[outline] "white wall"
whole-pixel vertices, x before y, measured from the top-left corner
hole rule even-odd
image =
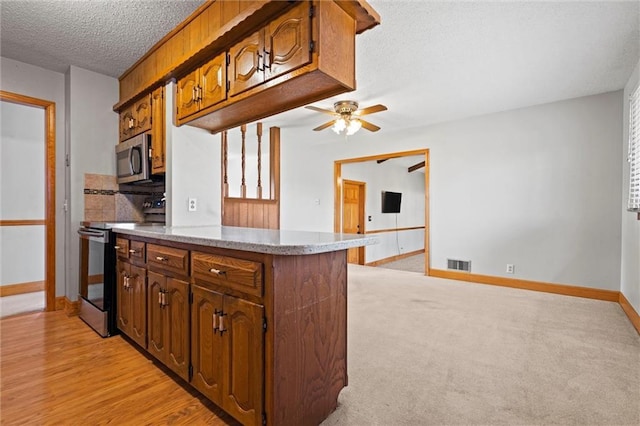
[[[167,224],[173,226],[214,225],[221,225],[221,200],[220,196],[221,188],[221,167],[220,134],[213,135],[207,131],[189,126],[175,127],[173,123],[175,84],[171,82],[166,88],[166,121],[167,159],[166,185],[167,195]],[[197,211],[188,211],[188,198],[197,198]]]
[[[56,271],[56,296],[61,296],[65,294],[65,220],[64,205],[65,183],[64,177],[65,169],[64,157],[65,153],[65,91],[63,74],[2,57],[0,61],[0,89],[6,91],[55,102],[56,112],[56,207],[56,243],[55,247]]]
[[[637,213],[626,212],[628,197],[629,173],[629,164],[627,160],[628,148],[629,126],[629,97],[631,94],[640,83],[640,61],[636,66],[631,76],[624,89],[623,104],[624,110],[622,166],[622,170],[623,182],[622,186],[623,196],[622,202],[623,206],[622,211],[622,243],[621,266],[621,275],[620,290],[638,313],[640,313],[640,220],[637,220]]]
[[[308,145],[291,129],[282,129],[282,229],[333,230],[333,164],[335,160],[424,148],[429,148],[431,165],[430,183],[431,267],[446,270],[446,257],[471,260],[474,273],[614,290],[620,290],[621,197],[622,115],[622,92],[618,91],[477,117],[426,127],[409,129],[396,134],[361,132],[346,142],[339,138],[320,145]],[[506,263],[515,264],[515,275],[506,275]]]
[[[70,206],[68,243],[67,276],[66,296],[72,301],[77,299],[79,288],[78,278],[79,240],[76,231],[84,217],[84,173],[115,175],[115,146],[118,142],[118,116],[112,109],[119,99],[119,91],[117,79],[80,68],[71,66],[66,76],[68,98],[67,111],[68,146],[70,159],[69,194]]]
[[[366,182],[365,223],[365,231],[425,226],[424,202],[425,186],[424,172],[416,171],[408,174],[407,168],[390,162],[384,162],[379,164],[375,161],[348,163],[342,165],[341,175],[343,179]],[[379,233],[375,235],[381,240],[379,244],[366,247],[365,252],[365,262],[371,262],[409,252],[424,249],[424,230],[407,230],[407,231]],[[401,210],[399,214],[381,214],[381,191],[390,191],[402,193]]]

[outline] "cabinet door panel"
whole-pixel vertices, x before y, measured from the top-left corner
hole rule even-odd
[[[151,129],[151,112],[150,95],[145,95],[144,97],[134,104],[134,110],[135,128],[133,134],[138,134]]]
[[[159,360],[165,362],[165,329],[164,325],[165,321],[164,314],[165,310],[160,306],[160,296],[162,292],[166,287],[166,277],[148,270],[147,308],[148,344],[148,351]]]
[[[199,71],[198,69],[177,81],[176,92],[177,118],[184,118],[198,111],[198,104],[195,91],[199,81]]]
[[[279,18],[270,23],[266,31],[265,50],[269,53],[266,55],[267,65],[265,68],[265,79],[273,78],[305,65],[311,62],[310,43],[310,19],[308,16],[309,4],[303,2]]]
[[[235,297],[225,296],[224,301],[224,326],[228,331],[224,333],[225,340],[224,363],[223,371],[225,371],[223,408],[230,413],[244,424],[259,424],[262,415],[263,363],[263,357],[264,337],[262,324],[264,307]]]
[[[201,92],[200,109],[202,109],[215,104],[226,99],[226,53],[223,53],[201,67],[200,72]]]
[[[172,278],[166,278],[166,301],[163,309],[166,313],[166,353],[165,364],[171,369],[183,378],[188,381],[189,353],[189,283],[184,281]]]
[[[126,278],[129,273],[129,265],[120,261],[117,261],[117,326],[122,332],[128,335],[130,334],[131,320],[130,322],[131,308],[131,302],[130,293],[125,286],[126,284]]]
[[[221,382],[222,376],[222,338],[214,329],[214,314],[222,309],[223,296],[219,293],[194,285],[192,286],[193,300],[191,308],[192,319],[191,324],[191,355],[193,370],[191,381],[192,385],[215,403],[221,406],[222,398]]]
[[[229,74],[230,88],[229,93],[231,97],[260,84],[264,81],[264,74],[259,63],[262,59],[263,41],[263,31],[259,31],[248,37],[230,49],[230,57]]]
[[[165,173],[165,112],[164,95],[165,87],[163,86],[153,91],[152,96],[152,116],[151,131],[152,137],[151,141],[152,145],[152,174]]]
[[[145,349],[147,347],[146,342],[146,269],[130,265],[131,273],[130,283],[131,303],[132,312],[131,315],[131,332],[130,337]]]
[[[133,136],[134,134],[134,122],[133,109],[130,107],[120,113],[120,141],[123,141]]]

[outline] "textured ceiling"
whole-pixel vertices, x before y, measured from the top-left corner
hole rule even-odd
[[[117,78],[133,64],[150,48],[166,34],[195,10],[204,0],[5,0],[0,1],[0,55],[63,73],[73,65]]]
[[[625,84],[638,60],[640,47],[640,1],[547,1],[447,2],[368,0],[382,17],[382,24],[357,37],[357,91],[313,104],[331,110],[334,100],[355,99],[363,107],[383,102],[390,109],[367,117],[372,122],[383,127],[376,135],[362,130],[349,139],[377,138],[413,127],[621,89]],[[3,56],[63,72],[70,64],[117,77],[132,64],[151,46],[199,5],[200,1],[83,0],[75,1],[21,1],[1,0],[0,52]],[[314,132],[309,130],[325,121],[326,116],[299,108],[265,120],[265,124],[278,125],[298,134],[311,144],[342,139],[329,130]]]

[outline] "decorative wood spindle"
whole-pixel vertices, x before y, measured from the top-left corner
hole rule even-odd
[[[262,123],[258,121],[257,126],[257,136],[258,140],[257,157],[258,180],[257,187],[257,194],[255,198],[262,199],[261,171],[261,154],[262,132]]]
[[[241,190],[241,198],[246,198],[246,189],[245,174],[245,170],[246,164],[245,165],[246,148],[245,146],[246,142],[246,126],[244,123],[241,127],[242,142],[241,153],[241,165],[242,169]]]
[[[223,197],[229,197],[228,173],[227,168],[228,170],[228,135],[226,130],[222,132],[222,139],[223,161]]]

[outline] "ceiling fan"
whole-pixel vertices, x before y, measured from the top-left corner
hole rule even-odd
[[[352,135],[358,131],[361,127],[373,132],[380,130],[380,127],[373,124],[360,118],[362,116],[378,112],[387,110],[386,106],[380,104],[362,109],[358,109],[359,105],[354,101],[347,100],[345,101],[339,101],[334,103],[334,111],[313,106],[306,106],[305,108],[315,111],[331,115],[336,118],[313,129],[315,131],[319,131],[331,127],[338,134],[345,132],[348,135]]]

